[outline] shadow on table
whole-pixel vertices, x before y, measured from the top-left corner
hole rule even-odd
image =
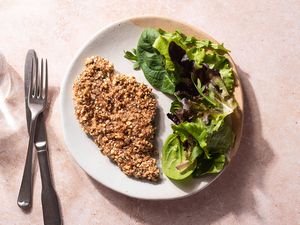
[[[249,213],[256,217],[258,220],[262,220],[259,213],[255,208],[256,203],[253,191],[259,190],[260,192],[264,192],[264,182],[265,172],[268,165],[272,160],[274,156],[271,148],[262,135],[260,114],[256,99],[254,90],[249,81],[249,75],[238,68],[238,70],[244,90],[244,122],[243,135],[239,149],[235,157],[231,162],[226,171],[214,182],[208,187],[199,193],[185,199],[165,201],[148,201],[129,198],[106,188],[92,179],[91,181],[103,196],[108,199],[111,203],[137,221],[150,225],[161,224],[165,225],[188,224],[209,224],[219,220],[227,214],[232,214],[238,216],[244,213]]]

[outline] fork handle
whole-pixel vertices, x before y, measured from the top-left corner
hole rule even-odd
[[[26,159],[23,174],[22,180],[21,184],[17,201],[18,206],[23,209],[27,209],[31,208],[32,202],[32,165],[33,145],[34,138],[36,123],[36,117],[32,119],[30,127],[29,141],[28,146]]]
[[[45,147],[44,149],[39,149],[38,152],[38,158],[40,169],[41,178],[42,184],[42,192],[41,196],[42,200],[43,213],[44,225],[61,225],[62,223],[59,205],[57,195],[52,184],[48,158],[48,152]]]

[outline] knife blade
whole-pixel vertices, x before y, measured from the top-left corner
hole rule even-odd
[[[32,49],[28,51],[26,56],[25,63],[24,81],[25,99],[26,118],[27,122],[27,129],[29,134],[30,129],[31,115],[31,113],[28,107],[28,94],[32,71],[36,68],[36,62],[35,57],[36,59],[36,54],[34,50],[32,50]],[[36,72],[35,70],[34,73]]]
[[[25,164],[20,188],[17,201],[18,206],[23,209],[27,209],[31,208],[32,204],[32,182],[33,174],[32,176],[33,149],[28,148],[26,156]],[[37,71],[37,66],[35,58],[36,58],[36,55],[34,50],[29,50],[27,53],[25,61],[24,80],[25,99],[26,117],[27,123],[28,133],[30,132],[31,114],[30,110],[28,106],[28,97],[29,87],[31,80],[31,76],[35,75]]]

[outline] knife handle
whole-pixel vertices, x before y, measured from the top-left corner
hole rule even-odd
[[[31,143],[31,149],[29,146],[27,153],[23,175],[21,184],[18,196],[17,203],[19,207],[26,210],[31,208],[32,198],[32,161],[33,147]]]
[[[23,175],[21,184],[17,201],[18,206],[23,209],[27,209],[31,208],[32,198],[32,165],[33,145],[34,137],[36,125],[36,116],[34,119],[33,117],[30,126],[30,132],[27,153]]]
[[[58,199],[55,191],[52,184],[48,158],[48,152],[45,148],[43,149],[38,149],[38,158],[40,169],[41,178],[42,184],[42,192],[41,196],[42,200],[43,213],[44,225],[61,225],[62,223],[59,205]]]

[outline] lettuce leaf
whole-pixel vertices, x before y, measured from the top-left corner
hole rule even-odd
[[[136,55],[136,49],[132,49],[132,52],[128,51],[124,51],[124,57],[129,60],[131,60],[134,64],[133,66],[134,70],[139,70],[140,68],[139,62],[138,61],[138,57]]]
[[[233,71],[229,64],[230,63],[226,63],[223,67],[224,68],[220,68],[219,72],[223,81],[224,81],[226,87],[229,92],[231,93],[233,92],[234,84],[234,80]]]
[[[198,155],[194,156],[194,160],[191,164],[186,157],[185,152],[184,152],[182,143],[180,140],[179,136],[176,134],[171,134],[164,143],[162,151],[162,169],[165,175],[172,179],[176,180],[180,180],[184,179],[192,174],[196,166],[196,162],[195,159],[196,159]],[[179,165],[183,165],[184,163],[188,165],[182,170],[178,168]]]
[[[173,42],[185,50],[186,48],[184,41],[186,37],[180,32],[178,31],[173,32],[175,33],[168,33],[162,30],[160,30],[160,34],[161,34],[155,41],[153,44],[153,46],[160,54],[164,56],[165,60],[165,68],[169,71],[174,71],[177,69],[176,68],[172,59],[169,53],[169,47],[171,42]]]
[[[143,31],[141,35],[136,49],[136,53],[127,51],[124,56],[126,58],[130,60],[135,62],[134,69],[138,69],[141,68],[146,78],[153,87],[158,89],[165,93],[172,94],[175,92],[176,80],[173,74],[167,72],[165,65],[165,60],[163,56],[154,48],[152,46],[155,41],[160,35],[157,30],[152,28],[148,28]]]
[[[194,171],[193,172],[193,177],[199,177],[208,174],[213,174],[218,173],[223,170],[224,166],[225,166],[226,158],[224,154],[215,154],[209,159],[203,157],[199,157],[197,160],[197,165]]]
[[[220,116],[218,117],[213,119],[211,123],[209,132],[210,134],[207,139],[207,148],[210,153],[220,153],[225,154],[233,145],[235,137],[234,133],[232,129],[229,121],[231,117],[222,118],[224,117]]]
[[[155,40],[154,44],[153,42],[153,47],[158,50],[159,53],[164,56],[165,62],[165,66],[166,70],[171,71],[175,71],[175,66],[169,54],[169,46],[170,40],[169,40],[165,37],[161,35]]]
[[[173,128],[174,133],[178,134],[182,142],[187,141],[190,136],[194,138],[198,143],[202,150],[203,149],[205,154],[207,158],[210,158],[209,152],[207,150],[206,145],[207,147],[207,142],[206,142],[208,134],[207,131],[206,127],[203,121],[199,118],[198,118],[193,122],[184,122],[177,125],[172,125],[172,130]]]

